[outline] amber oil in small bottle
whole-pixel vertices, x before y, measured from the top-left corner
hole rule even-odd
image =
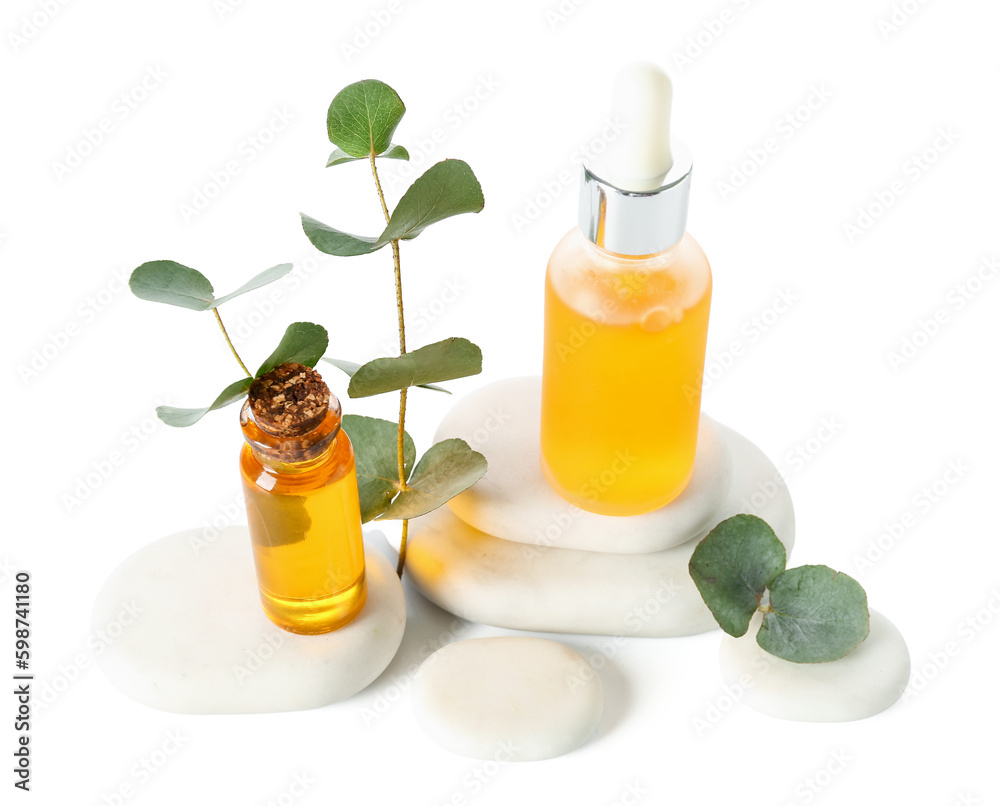
[[[300,634],[323,634],[349,623],[361,610],[367,597],[365,566],[354,452],[349,437],[341,429],[341,406],[315,369],[288,362],[255,380],[240,415],[245,444],[240,455],[240,467],[259,589],[264,610],[269,619],[283,629]]]

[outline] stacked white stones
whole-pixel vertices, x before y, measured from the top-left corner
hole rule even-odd
[[[749,513],[766,520],[789,552],[795,535],[791,499],[779,472],[757,447],[733,430],[702,416],[694,474],[685,491],[668,506],[643,516],[617,518],[583,512],[560,498],[549,486],[540,469],[540,378],[520,378],[493,383],[459,402],[439,426],[437,439],[461,437],[486,456],[490,468],[479,484],[412,524],[407,560],[408,577],[427,598],[462,618],[511,629],[620,636],[672,637],[709,631],[718,627],[687,571],[696,544],[718,523],[734,514]],[[871,611],[871,635],[842,660],[802,665],[768,655],[756,644],[759,613],[743,638],[723,637],[719,660],[724,681],[750,691],[742,700],[752,708],[775,717],[800,721],[845,721],[869,717],[891,706],[905,690],[910,668],[908,649],[899,631],[881,613]],[[445,746],[457,747],[467,740],[456,728]],[[450,721],[440,716],[427,730],[442,732]]]
[[[789,551],[795,535],[791,498],[778,470],[756,446],[737,433],[703,415],[693,476],[683,493],[665,508],[637,517],[613,517],[584,512],[553,492],[539,468],[541,379],[529,376],[495,382],[462,399],[442,421],[435,439],[461,438],[486,456],[490,469],[481,481],[445,506],[411,523],[406,573],[423,595],[445,609],[465,619],[511,629],[549,632],[661,637],[692,635],[717,627],[688,573],[688,562],[697,543],[719,522],[738,513],[756,514],[768,522]]]

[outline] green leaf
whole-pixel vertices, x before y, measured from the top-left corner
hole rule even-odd
[[[859,582],[822,564],[791,569],[779,575],[770,586],[769,613],[766,609],[756,642],[768,653],[795,663],[816,663],[836,660],[848,654],[867,637],[870,629],[867,597]]]
[[[358,363],[340,359],[325,357],[321,360],[328,362],[341,370],[351,378],[360,369],[362,365]],[[418,387],[450,394],[452,393],[443,387],[432,384],[419,384]]]
[[[278,346],[259,368],[255,377],[259,377],[280,365],[285,363],[296,362],[313,368],[328,347],[328,332],[320,325],[299,321],[288,326]]]
[[[323,357],[322,360],[333,365],[342,371],[350,377],[354,375],[361,366],[361,364],[345,360],[326,357]]]
[[[233,292],[215,300],[209,307],[216,308],[222,304],[236,297],[269,284],[285,276],[293,270],[293,264],[289,263],[277,265],[265,270],[257,275]]]
[[[447,218],[464,213],[478,213],[484,208],[484,199],[481,187],[471,168],[464,161],[451,159],[434,164],[408,188],[392,213],[388,225],[375,244],[379,247],[398,239],[411,239],[420,234],[427,226]]]
[[[225,388],[211,405],[203,408],[187,409],[168,406],[161,406],[156,409],[157,416],[167,425],[175,427],[187,427],[198,421],[208,412],[222,408],[240,400],[247,395],[252,382],[252,378],[243,378]]]
[[[363,524],[385,512],[398,489],[397,424],[386,420],[356,415],[343,415],[342,426],[354,446],[362,519]],[[415,446],[409,435],[404,432],[404,472],[408,476],[415,459]]]
[[[465,338],[451,338],[418,349],[399,357],[375,359],[361,366],[352,376],[348,391],[352,398],[366,397],[438,381],[444,381],[479,374],[482,369],[482,354],[480,348]]]
[[[238,296],[266,285],[279,279],[292,271],[293,265],[289,263],[277,265],[261,272],[235,291],[220,298],[215,299],[213,286],[207,278],[196,270],[168,260],[146,262],[133,271],[129,282],[130,288],[135,296],[147,300],[165,303],[200,311],[212,309]]]
[[[163,303],[200,311],[211,309],[214,301],[214,288],[206,277],[196,270],[170,260],[157,260],[142,264],[133,271],[129,281],[130,289],[136,297],[146,300]]]
[[[768,524],[760,518],[752,515],[740,514],[722,521],[697,545],[689,563],[689,571],[703,599],[722,629],[728,634],[738,637],[746,633],[752,617],[757,610],[764,591],[786,567],[786,550]]]
[[[338,256],[352,256],[370,253],[382,248],[385,244],[377,244],[377,239],[363,236],[357,236],[342,232],[304,214],[300,213],[303,230],[310,241],[317,249],[325,253]]]
[[[369,155],[354,157],[349,155],[341,149],[335,148],[331,153],[326,164],[326,167],[332,167],[338,165],[352,162],[367,159]]]
[[[382,153],[377,155],[377,158],[393,159],[397,160],[408,161],[410,158],[407,149],[400,145],[392,144],[389,149]]]
[[[349,155],[341,149],[337,148],[330,154],[326,167],[330,167],[351,162],[368,159],[369,155],[365,155],[357,157]],[[400,145],[391,145],[389,149],[383,153],[375,155],[377,158],[392,159],[408,161],[409,155],[406,149]]]
[[[432,511],[477,482],[487,471],[487,462],[483,455],[474,451],[462,439],[449,439],[433,445],[421,458],[407,484],[407,489],[399,493],[387,510],[381,515],[379,519],[405,519],[414,518]]]
[[[371,78],[348,85],[335,96],[329,108],[327,121],[329,140],[353,158],[368,157],[371,153],[380,154],[390,147],[392,136],[405,112],[405,106],[395,91],[385,83]]]

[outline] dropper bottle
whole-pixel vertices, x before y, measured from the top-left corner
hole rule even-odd
[[[710,267],[701,246],[685,231],[692,164],[688,150],[670,138],[671,81],[657,65],[640,62],[624,67],[614,82],[613,110],[625,128],[600,160],[583,166],[578,226],[558,242],[547,268],[541,426],[541,463],[546,478],[562,497],[586,511],[626,517],[659,509],[678,496],[691,478],[696,450],[712,283]]]

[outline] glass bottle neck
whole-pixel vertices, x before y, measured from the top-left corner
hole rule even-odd
[[[279,473],[300,473],[312,469],[325,460],[335,445],[341,426],[341,408],[338,400],[331,395],[329,408],[323,420],[314,428],[304,434],[288,437],[274,435],[263,430],[255,420],[248,400],[241,410],[240,421],[244,439],[256,458],[264,465]]]

